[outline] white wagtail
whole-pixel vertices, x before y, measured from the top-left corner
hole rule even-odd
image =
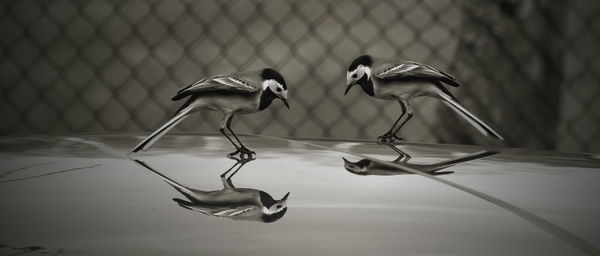
[[[412,157],[389,143],[384,143],[395,151],[399,156],[394,160],[390,162],[398,164],[424,172],[434,176],[455,173],[452,171],[440,171],[456,164],[474,160],[500,153],[497,151],[490,151],[486,150],[470,154],[462,157],[446,160],[431,164],[419,164],[407,163]],[[391,175],[412,174],[399,168],[395,168],[388,165],[372,161],[368,159],[363,159],[356,162],[352,162],[343,157],[344,162],[344,166],[347,171],[359,175],[373,175],[386,176]]]
[[[172,100],[176,101],[190,96],[188,100],[184,103],[170,120],[136,146],[131,152],[136,152],[147,149],[174,126],[190,114],[200,109],[220,111],[225,114],[219,130],[234,146],[236,150],[227,156],[232,156],[239,153],[241,158],[251,158],[255,152],[250,150],[245,147],[230,127],[232,119],[236,114],[254,113],[265,109],[277,98],[281,99],[287,108],[289,108],[287,97],[287,87],[283,77],[276,70],[266,68],[261,70],[242,73],[235,73],[215,76],[198,81],[179,90]],[[226,133],[225,128],[227,128],[239,144],[239,147]]]
[[[222,217],[235,220],[258,221],[269,223],[277,220],[284,216],[287,210],[287,200],[289,192],[284,195],[282,199],[276,200],[269,194],[261,190],[250,188],[236,188],[231,181],[232,176],[236,174],[245,164],[254,159],[231,158],[237,162],[220,176],[223,186],[222,190],[200,190],[187,187],[171,179],[148,165],[142,161],[136,159],[135,162],[158,176],[188,199],[188,201],[177,198],[172,199],[178,203],[181,207],[211,216]],[[234,170],[228,177],[226,175]]]
[[[411,61],[398,61],[375,58],[368,55],[364,55],[357,58],[350,64],[347,74],[347,84],[344,95],[356,84],[360,85],[363,91],[372,97],[387,100],[398,100],[402,109],[402,113],[388,132],[378,138],[379,143],[391,142],[395,139],[404,140],[396,135],[400,128],[413,116],[413,109],[409,101],[412,97],[428,96],[440,99],[453,110],[459,114],[484,135],[503,139],[499,134],[460,105],[444,84],[456,87],[460,85],[451,75],[427,65]]]

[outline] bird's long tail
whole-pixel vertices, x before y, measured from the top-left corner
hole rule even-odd
[[[488,156],[494,155],[500,153],[497,151],[491,151],[486,150],[477,152],[461,157],[447,160],[433,164],[430,165],[432,171],[433,170],[440,170],[454,165],[460,163],[474,160]]]
[[[494,137],[503,141],[503,137],[482,121],[478,119],[478,118],[463,107],[450,96],[443,93],[438,94],[442,97],[443,102],[460,115],[465,119],[480,132],[485,135]]]
[[[187,187],[173,180],[159,172],[159,171],[155,170],[144,162],[140,160],[135,159],[134,161],[143,167],[149,170],[153,173],[158,176],[164,181],[173,187],[180,192],[185,196],[189,198],[194,192],[192,191]]]
[[[158,129],[133,148],[132,152],[137,152],[141,150],[144,151],[146,150],[171,129],[188,115],[193,108],[189,106],[183,109],[182,109],[174,116],[168,121]]]

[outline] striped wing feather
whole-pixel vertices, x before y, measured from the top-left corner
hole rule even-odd
[[[252,80],[242,75],[220,75],[204,79],[203,79],[187,86],[179,90],[176,96],[171,99],[174,100],[178,100],[186,97],[193,94],[207,92],[223,91],[237,93],[248,93],[255,92],[259,90],[259,86],[251,81]]]
[[[448,74],[444,72],[427,65],[415,62],[409,61],[403,61],[405,62],[400,62],[384,64],[375,74],[376,77],[382,79],[406,79],[417,78],[426,79],[440,81],[452,86],[458,87],[459,85],[455,78]]]

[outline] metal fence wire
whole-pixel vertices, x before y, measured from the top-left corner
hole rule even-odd
[[[387,130],[400,112],[399,104],[370,98],[358,89],[343,97],[346,68],[353,58],[361,54],[409,59],[429,64],[456,76],[462,87],[452,90],[464,106],[500,132],[509,146],[577,151],[600,152],[600,57],[600,2],[589,0],[563,1],[533,1],[419,0],[243,1],[192,0],[154,1],[2,0],[0,4],[0,54],[1,112],[0,133],[6,135],[40,133],[117,132],[152,131],[171,116],[180,104],[169,101],[177,89],[206,76],[271,66],[283,74],[288,84],[291,109],[286,109],[278,102],[261,113],[236,117],[234,128],[237,132],[296,137],[374,138]],[[415,101],[416,115],[400,132],[411,142],[473,143],[492,143],[434,99],[423,98]],[[206,111],[195,115],[176,127],[178,131],[216,132],[222,114]]]

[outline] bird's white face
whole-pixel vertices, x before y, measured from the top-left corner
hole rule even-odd
[[[269,208],[266,208],[265,206],[264,212],[268,214],[274,214],[279,212],[287,208],[287,205],[285,201],[281,202],[278,202]]]
[[[290,193],[288,192],[282,199],[275,201],[277,202],[270,207],[263,207],[263,212],[270,215],[273,214],[280,212],[287,208],[287,199]]]
[[[283,87],[281,84],[274,80],[267,80],[263,83],[267,84],[267,87],[280,98],[285,99],[287,99],[287,90],[283,88]]]
[[[371,74],[371,68],[363,65],[358,65],[356,69],[347,72],[347,84],[348,86],[356,84],[361,78],[366,75],[368,80],[369,79]]]
[[[364,167],[358,165],[354,163],[349,162],[345,162],[345,169],[353,173],[357,174],[366,173],[367,171],[368,170]]]
[[[287,89],[283,87],[280,83],[272,79],[268,79],[268,80],[263,81],[263,88],[271,90],[277,97],[283,100],[285,105],[289,108],[287,101]]]

